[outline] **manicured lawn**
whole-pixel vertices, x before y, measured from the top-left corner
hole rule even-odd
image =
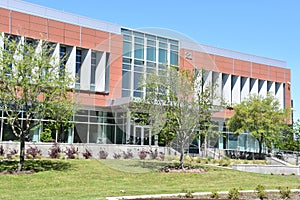
[[[66,171],[53,171],[41,172],[29,175],[0,175],[0,199],[104,199],[108,196],[137,195],[142,194],[177,193],[187,190],[193,192],[210,191],[216,190],[221,191],[228,190],[235,187],[242,189],[254,189],[259,184],[263,185],[268,189],[277,189],[278,186],[287,186],[291,188],[300,188],[300,176],[266,175],[251,173],[240,172],[228,169],[215,168],[209,167],[208,172],[199,174],[177,173],[158,173],[146,167],[156,165],[148,162],[142,164],[137,160],[107,160],[103,161],[93,160],[67,160],[63,162],[69,162],[72,167]],[[126,190],[125,194],[120,192],[120,190]]]

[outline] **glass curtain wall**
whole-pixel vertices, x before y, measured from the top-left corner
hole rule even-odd
[[[147,73],[152,73],[153,71],[158,73],[163,74],[164,70],[171,65],[178,67],[178,63],[179,41],[154,35],[126,29],[122,29],[123,41],[123,52],[122,75],[122,97],[141,97],[145,94],[146,88],[140,88],[141,81],[146,77]]]

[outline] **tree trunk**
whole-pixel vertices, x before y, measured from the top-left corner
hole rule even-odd
[[[184,148],[183,144],[180,148],[180,164],[179,166],[182,170],[183,169],[184,163]]]
[[[18,166],[18,172],[22,171],[23,166],[25,158],[25,136],[23,132],[20,136],[20,158]]]
[[[262,159],[262,146],[263,142],[262,141],[258,141],[259,143],[259,159]]]

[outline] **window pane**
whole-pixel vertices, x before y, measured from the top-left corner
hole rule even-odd
[[[140,37],[144,37],[144,34],[142,33],[137,32],[133,32],[133,35],[136,36]]]
[[[138,59],[144,59],[144,49],[143,45],[137,44],[135,44],[134,47],[134,57]]]
[[[144,67],[143,66],[139,66],[135,65],[134,67],[134,71],[143,72],[144,71]]]
[[[178,65],[178,53],[173,51],[171,51],[170,56],[170,64],[173,65]]]
[[[147,47],[147,60],[152,61],[156,61],[156,49],[153,47]]]
[[[171,45],[171,50],[178,51],[178,46]]]
[[[147,40],[147,45],[152,46],[156,46],[156,42],[151,40]]]
[[[96,68],[96,53],[94,52],[92,52],[91,57],[91,78],[90,82],[91,84],[95,84],[95,80]]]
[[[165,38],[158,37],[157,39],[162,42],[167,43],[167,39]]]
[[[147,39],[156,40],[156,36],[152,35],[150,35],[146,34],[146,37]]]
[[[130,57],[131,57],[131,43],[129,42],[123,42],[123,56]]]
[[[140,90],[140,88],[141,82],[143,78],[143,74],[141,73],[136,73],[135,71],[134,76],[134,88],[132,89],[139,90]]]
[[[143,93],[143,92],[138,91],[134,91],[133,96],[136,97],[142,97]]]
[[[128,90],[122,90],[122,97],[130,97],[130,91]]]
[[[131,70],[131,65],[125,64],[123,64],[122,67],[122,69]]]
[[[132,39],[132,37],[127,35],[123,35],[123,39],[127,41],[131,41]]]
[[[159,49],[159,62],[162,63],[167,63],[167,50],[161,49]]]
[[[122,88],[126,89],[130,89],[131,87],[130,88],[131,77],[131,73],[127,71],[122,71]]]
[[[134,39],[136,44],[137,43],[144,44],[144,40],[145,39],[136,37]]]
[[[167,44],[165,43],[161,43],[160,41],[159,46],[161,48],[167,49]]]

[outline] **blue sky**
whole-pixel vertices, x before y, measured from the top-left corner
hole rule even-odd
[[[241,52],[282,60],[287,62],[287,68],[292,69],[292,98],[294,101],[294,119],[300,119],[300,93],[297,88],[300,84],[300,37],[300,1],[296,0],[250,0],[246,1],[234,0],[186,0],[182,1],[170,0],[153,0],[149,1],[135,0],[120,1],[112,0],[108,1],[90,0],[25,0],[25,1],[92,18],[106,21],[114,23],[130,28],[137,29],[145,27],[159,27],[174,30],[184,34],[190,37],[200,43]]]

